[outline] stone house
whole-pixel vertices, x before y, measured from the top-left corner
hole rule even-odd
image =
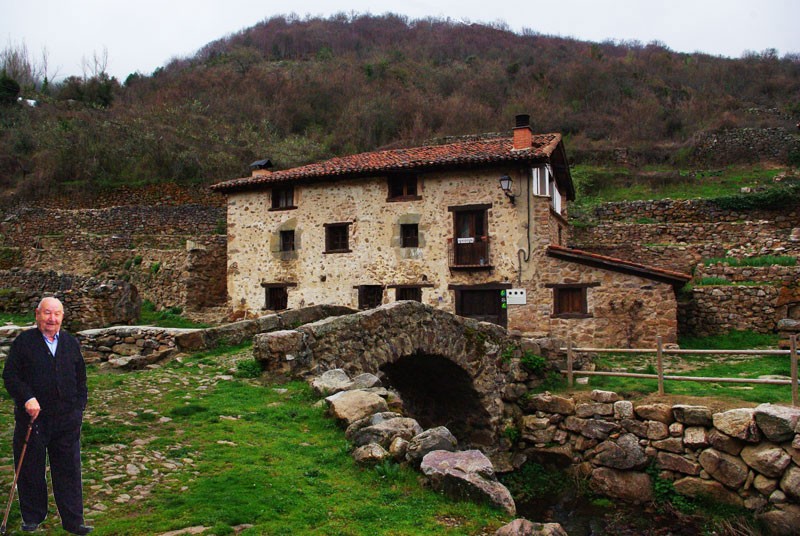
[[[367,309],[396,300],[417,300],[454,313],[499,324],[525,336],[569,338],[582,345],[613,346],[652,346],[659,335],[667,342],[677,341],[676,292],[691,276],[569,248],[568,204],[576,196],[561,135],[533,133],[526,115],[517,116],[512,137],[470,139],[447,144],[370,152],[332,159],[287,170],[272,171],[269,160],[256,162],[251,176],[218,183],[211,188],[227,196],[229,304],[240,316],[320,304],[335,304]]]

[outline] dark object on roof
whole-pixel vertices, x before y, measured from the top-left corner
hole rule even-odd
[[[250,164],[250,169],[266,169],[274,167],[274,165],[271,160],[267,158],[267,159],[258,160]]]

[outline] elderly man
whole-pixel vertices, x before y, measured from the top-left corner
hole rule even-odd
[[[3,371],[4,384],[15,403],[14,455],[16,464],[19,459],[29,423],[34,422],[35,433],[31,435],[18,480],[18,492],[23,532],[33,532],[45,520],[48,508],[48,492],[45,474],[46,458],[49,457],[54,497],[64,529],[72,534],[85,535],[94,529],[84,524],[81,472],[80,439],[83,412],[87,403],[86,369],[78,340],[61,328],[64,312],[63,305],[58,299],[47,297],[42,299],[35,311],[36,329],[30,329],[20,334],[13,342]]]

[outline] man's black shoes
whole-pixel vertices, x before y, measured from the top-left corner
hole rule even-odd
[[[65,528],[69,533],[81,536],[87,535],[93,531],[94,527],[85,525],[79,525],[78,527],[72,528]]]
[[[23,522],[21,526],[21,530],[24,532],[35,532],[38,528],[39,523],[29,523]]]

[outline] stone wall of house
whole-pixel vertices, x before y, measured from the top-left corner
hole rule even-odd
[[[537,282],[527,287],[527,305],[508,305],[509,326],[525,326],[511,331],[526,337],[553,337],[572,341],[582,346],[605,347],[654,347],[658,336],[668,343],[676,343],[678,330],[677,303],[672,285],[636,276],[539,255],[531,264],[533,272],[530,280]],[[553,314],[554,291],[549,285],[560,283],[582,284],[593,285],[586,289],[588,313],[585,317],[558,317]]]
[[[716,412],[705,406],[654,404],[634,404],[613,392],[593,391],[588,401],[540,393],[508,400],[509,394],[523,392],[509,390],[505,401],[517,409],[506,413],[513,416],[506,424],[518,430],[519,441],[513,446],[518,458],[575,467],[588,478],[591,489],[600,494],[636,503],[644,503],[653,499],[653,474],[645,469],[654,464],[659,478],[671,481],[677,493],[693,497],[708,496],[715,501],[755,510],[768,525],[794,519],[794,528],[800,520],[800,429],[800,409],[767,404],[756,407]]]
[[[0,268],[24,268],[36,270],[53,270],[69,276],[125,279],[135,285],[143,298],[151,301],[158,307],[178,306],[190,310],[226,306],[226,245],[225,230],[225,210],[217,206],[193,205],[131,205],[94,209],[18,208],[0,216]]]
[[[135,286],[124,280],[101,280],[89,277],[63,275],[53,271],[43,272],[27,270],[0,271],[0,278],[3,282],[3,290],[0,294],[0,311],[16,314],[29,314],[33,312],[41,299],[46,296],[51,295],[61,299],[65,309],[64,326],[71,331],[93,328],[117,324],[129,324],[138,320],[141,304],[141,299]]]
[[[491,181],[479,172],[470,171],[462,173],[445,173],[420,177],[419,200],[388,202],[386,177],[337,181],[332,183],[303,185],[294,189],[296,210],[271,211],[270,190],[230,193],[228,208],[228,292],[232,307],[258,312],[264,305],[264,290],[260,283],[297,283],[288,289],[289,308],[322,303],[334,303],[357,308],[359,285],[422,285],[422,302],[454,310],[454,297],[447,284],[479,284],[510,280],[516,276],[518,242],[522,239],[521,217],[526,204],[522,198],[514,204],[501,192],[493,173]],[[448,245],[453,238],[453,213],[447,207],[488,204],[488,230],[491,270],[449,272]],[[325,253],[325,223],[349,223],[349,253]],[[418,223],[419,248],[401,248],[400,225]],[[285,254],[279,252],[279,232],[294,229],[296,251]],[[519,171],[508,169],[506,173],[521,181]],[[384,292],[384,302],[393,301],[393,291]]]
[[[527,290],[527,303],[507,305],[508,328],[527,337],[568,335],[585,343],[623,345],[650,344],[658,334],[671,341],[676,341],[675,299],[670,286],[644,279],[549,258],[544,253],[549,244],[568,240],[564,219],[553,213],[549,197],[519,195],[512,204],[495,183],[498,170],[428,174],[420,178],[419,199],[387,203],[386,177],[344,180],[322,185],[312,184],[294,189],[296,209],[271,211],[270,190],[231,193],[228,202],[228,292],[232,307],[251,313],[264,307],[265,293],[262,284],[287,284],[288,308],[328,302],[358,308],[358,285],[421,285],[423,303],[452,312],[456,310],[454,287],[503,284]],[[462,270],[449,268],[448,251],[454,236],[454,207],[488,206],[488,236],[490,252],[485,269]],[[576,319],[552,319],[553,290],[546,285],[566,282],[599,284],[588,291],[591,317]],[[325,253],[325,223],[349,223],[349,252]],[[419,248],[400,248],[400,225],[413,222],[419,225]],[[294,230],[296,251],[279,253],[279,232]],[[518,170],[503,170],[519,181],[527,180]],[[384,304],[394,300],[392,288],[383,293]]]

